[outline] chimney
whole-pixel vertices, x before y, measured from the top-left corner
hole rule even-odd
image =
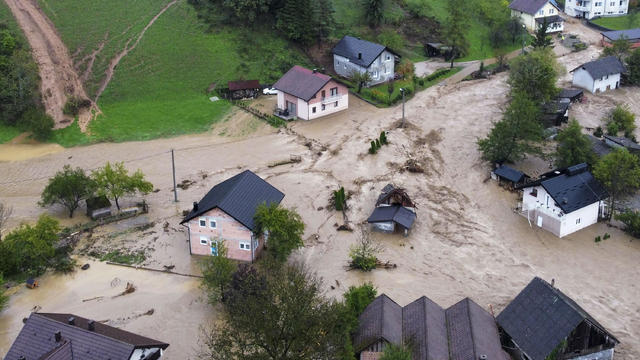
[[[61,333],[60,331],[56,331],[54,334],[55,340],[56,342],[60,342],[61,340]]]
[[[360,59],[361,61],[362,57],[362,53],[358,53],[358,59]]]
[[[72,316],[68,318],[68,324],[71,325],[75,325],[75,317]]]
[[[197,211],[198,209],[198,202],[193,202],[193,211]]]
[[[88,323],[88,330],[91,331],[95,331],[95,322],[94,320],[90,320]]]

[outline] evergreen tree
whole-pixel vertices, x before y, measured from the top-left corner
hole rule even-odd
[[[468,14],[466,10],[466,2],[463,0],[449,0],[447,3],[448,17],[448,21],[444,31],[444,37],[446,40],[447,45],[451,47],[450,54],[451,68],[453,68],[453,63],[456,58],[466,54],[470,45],[468,40],[466,37],[466,33],[468,26]]]
[[[362,0],[362,2],[366,19],[369,25],[374,28],[383,23],[384,17],[385,0]]]
[[[552,44],[553,42],[550,36],[547,34],[548,26],[547,17],[543,17],[543,22],[536,31],[535,38],[533,44],[533,48],[542,48],[553,47]]]
[[[318,0],[313,2],[315,11],[314,16],[315,14],[317,35],[319,39],[324,39],[328,38],[335,29],[336,22],[335,21],[333,4],[332,4],[331,0]]]
[[[636,48],[626,60],[627,65],[627,69],[629,73],[628,81],[632,84],[637,86],[640,85],[640,48]]]
[[[278,12],[276,26],[288,39],[303,44],[309,44],[315,39],[317,34],[315,12],[309,10],[315,8],[311,0],[288,0],[284,2],[283,6]]]

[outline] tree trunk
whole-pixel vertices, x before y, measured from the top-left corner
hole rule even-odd
[[[114,198],[118,211],[120,210],[120,206],[119,204],[118,197],[114,197]]]
[[[72,218],[73,216],[73,214],[75,210],[75,208],[71,208],[70,210],[69,208],[69,218]]]

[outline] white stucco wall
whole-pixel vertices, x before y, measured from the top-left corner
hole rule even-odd
[[[278,109],[285,109],[285,104],[284,93],[281,91],[277,91],[277,105]]]
[[[578,68],[573,73],[573,85],[587,90],[592,93],[603,92],[609,90],[615,89],[620,86],[621,75],[619,74],[608,75],[603,78],[594,80],[589,73],[581,68]]]
[[[347,58],[334,54],[334,71],[338,74],[347,78],[350,78],[353,71],[363,72],[368,71],[372,76],[372,81],[367,85],[373,85],[385,82],[394,78],[395,70],[395,56],[390,52],[385,49],[372,63],[367,69],[363,67],[353,63]]]
[[[310,112],[308,103],[302,99],[298,98],[297,105],[297,117],[304,120],[309,120]]]
[[[570,16],[576,17],[577,16],[583,16],[584,18],[591,19],[595,17],[601,17],[622,16],[628,13],[629,0],[614,0],[616,1],[608,0],[566,0],[565,7],[565,13]],[[581,1],[582,5],[578,6],[578,1]]]
[[[528,31],[533,32],[537,30],[537,24],[535,19],[550,16],[559,15],[559,10],[548,1],[545,5],[534,14],[529,14],[519,11],[515,10],[511,10],[512,17],[513,16],[519,17],[521,21],[526,27]],[[563,25],[559,28],[553,28],[549,27],[548,32],[558,31],[562,31]]]
[[[317,103],[308,105],[311,109],[316,106],[316,112],[314,113],[310,109],[309,115],[309,120],[332,114],[333,113],[348,109],[348,96],[349,98],[348,92],[341,95],[335,100],[330,102],[326,102],[324,110],[322,110],[322,102]],[[334,106],[336,101],[338,102],[338,106]]]
[[[614,350],[612,347],[611,349],[609,349],[594,353],[588,355],[578,356],[579,357],[570,358],[570,360],[613,360]]]

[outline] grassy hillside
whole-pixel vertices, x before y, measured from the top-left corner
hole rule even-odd
[[[592,21],[598,25],[603,26],[612,30],[622,30],[636,28],[640,27],[640,15],[635,15],[630,18],[628,14],[627,16],[613,17],[603,17]]]

